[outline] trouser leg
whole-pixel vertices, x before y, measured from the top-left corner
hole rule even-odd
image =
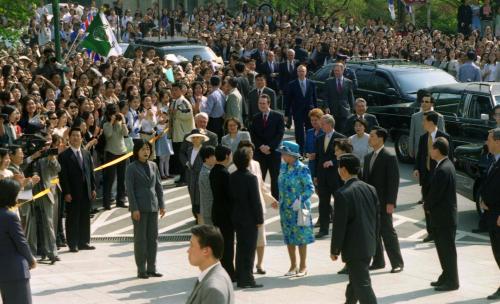
[[[392,267],[394,268],[400,266],[401,268],[404,264],[400,248],[397,234],[393,226],[393,221],[392,214],[388,214],[382,211],[380,219],[381,223],[380,231],[383,242]]]
[[[133,223],[134,237],[134,255],[137,268],[139,273],[146,273],[147,249],[147,222],[148,218],[146,213],[141,213],[140,221],[136,221],[132,219]]]
[[[79,203],[79,210],[80,208],[79,215],[80,217],[79,222],[80,228],[79,226],[79,231],[78,244],[79,246],[84,245],[84,246],[89,244],[90,242],[90,224],[91,226],[90,219],[90,202],[88,198],[84,197]]]
[[[326,185],[322,185],[318,187],[319,205],[319,214],[320,232],[328,233],[329,231],[330,221],[332,214],[331,200],[332,194],[330,189]]]
[[[369,269],[370,257],[365,259],[358,260],[352,261],[348,261],[347,266],[349,270],[349,283],[346,291],[347,303],[352,304],[356,303],[359,299],[359,304],[376,304],[377,302],[374,292],[371,285],[371,281],[369,273]]]
[[[110,208],[111,204],[111,195],[112,189],[116,176],[116,165],[114,165],[104,169],[103,184],[103,207],[106,208]],[[108,152],[105,152],[105,163],[106,163],[113,160],[114,159],[114,155]]]
[[[126,160],[121,162],[116,165],[117,187],[117,193],[116,198],[117,204],[121,204],[122,206],[125,202],[126,192],[125,186],[125,182],[126,168],[128,164],[128,160]],[[119,157],[122,155],[118,156]]]
[[[4,282],[0,282],[0,291],[2,302],[5,304],[32,304],[32,298],[30,284],[29,279],[19,279],[21,280],[16,280]]]
[[[152,272],[150,273],[156,272],[156,261],[158,242],[158,212],[148,212],[147,233],[147,272]]]

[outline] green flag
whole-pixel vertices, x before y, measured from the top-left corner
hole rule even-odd
[[[107,31],[108,24],[107,20],[103,21],[102,19],[104,15],[102,14],[97,14],[92,21],[86,32],[88,33],[85,39],[82,41],[81,46],[97,53],[102,56],[107,56],[112,48],[111,42],[108,36]]]

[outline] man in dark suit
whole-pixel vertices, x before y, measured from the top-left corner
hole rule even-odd
[[[251,120],[252,116],[249,115],[248,100],[248,95],[251,90],[251,86],[248,79],[247,75],[245,73],[245,64],[239,61],[234,65],[235,75],[234,79],[235,79],[237,83],[237,87],[242,96],[242,114],[244,120]]]
[[[454,166],[451,160],[447,157],[449,153],[449,145],[447,140],[443,137],[439,137],[432,143],[431,158],[437,163],[429,182],[426,193],[424,193],[424,208],[431,218],[435,243],[436,248],[441,266],[443,270],[437,281],[431,283],[431,286],[435,286],[435,291],[447,291],[459,289],[459,285],[455,239],[457,226],[457,206],[456,183],[456,174]]]
[[[343,76],[352,81],[353,85],[353,91],[355,91],[358,87],[358,82],[357,77],[355,71],[348,67],[346,62],[348,57],[348,56],[339,53],[336,57],[336,62],[342,63],[345,67],[344,71]]]
[[[288,88],[284,96],[285,102],[285,122],[287,126],[291,125],[291,119],[293,118],[296,142],[299,144],[301,154],[303,153],[304,149],[305,134],[306,130],[312,127],[308,115],[309,111],[316,107],[317,102],[316,87],[315,83],[306,78],[307,72],[306,66],[300,65],[297,69],[298,78],[292,81],[288,84]]]
[[[320,228],[319,232],[316,234],[316,238],[321,238],[329,234],[329,226],[332,215],[331,199],[335,191],[340,187],[341,183],[337,170],[337,160],[334,151],[334,142],[336,138],[345,138],[345,136],[334,129],[335,125],[335,121],[332,115],[326,113],[320,120],[322,130],[325,134],[318,137],[316,141],[316,176],[314,180],[318,193],[319,199],[319,218],[318,220]]]
[[[69,141],[70,147],[59,155],[59,162],[61,166],[61,170],[59,174],[59,181],[64,201],[66,202],[67,217],[66,218],[66,233],[68,246],[71,252],[78,252],[78,250],[92,250],[96,248],[89,245],[90,241],[90,217],[91,201],[96,198],[96,190],[94,174],[94,167],[91,155],[88,151],[82,148],[82,136],[80,128],[72,128],[69,133]]]
[[[231,199],[227,190],[227,186],[231,177],[227,168],[232,163],[231,149],[225,146],[220,145],[215,148],[215,155],[217,163],[211,170],[209,175],[211,188],[213,196],[212,216],[213,224],[220,229],[224,242],[224,247],[221,262],[222,265],[232,280],[235,280],[234,257],[234,229],[231,218],[233,207]]]
[[[287,49],[287,56],[286,60],[280,63],[279,70],[279,88],[284,95],[288,87],[288,83],[293,80],[297,78],[297,69],[298,63],[295,59],[295,51],[292,49]]]
[[[354,98],[352,81],[343,76],[344,66],[342,63],[334,63],[333,69],[334,77],[329,78],[326,83],[327,89],[326,94],[327,94],[326,98],[328,105],[327,113],[329,111],[335,118],[337,125],[337,129],[344,130],[347,119],[351,114],[351,110],[354,106]]]
[[[347,137],[351,136],[355,134],[354,126],[357,119],[362,119],[366,121],[369,127],[365,130],[366,133],[370,133],[371,129],[375,126],[379,125],[378,121],[375,115],[370,114],[366,113],[367,109],[367,103],[365,99],[361,98],[357,98],[355,101],[355,114],[351,115],[347,120],[343,132]]]
[[[271,99],[268,95],[264,94],[259,97],[258,105],[260,113],[255,114],[250,129],[251,138],[256,148],[254,159],[259,162],[262,173],[262,178],[265,180],[268,170],[271,178],[271,192],[274,198],[278,200],[279,198],[279,192],[277,183],[281,160],[281,154],[276,151],[280,145],[284,135],[284,120],[283,115],[275,111],[270,109]]]
[[[258,105],[259,97],[264,94],[268,95],[271,99],[271,108],[276,110],[276,93],[272,88],[267,87],[267,83],[266,78],[264,74],[257,74],[255,78],[255,82],[256,88],[250,91],[247,98],[249,119],[253,118],[256,114],[260,112]]]
[[[266,81],[269,87],[275,91],[279,90],[278,89],[279,64],[276,60],[275,62],[275,56],[274,52],[270,51],[267,54],[267,60],[260,68],[261,73],[265,75],[266,77]]]
[[[500,187],[498,186],[500,183],[500,128],[497,127],[489,132],[487,142],[489,153],[493,155],[494,159],[487,171],[486,178],[479,190],[480,196],[482,200],[481,205],[485,211],[486,220],[489,232],[490,239],[494,257],[499,268],[500,268]],[[500,286],[492,295],[488,296],[488,300],[496,300],[500,299]]]
[[[349,274],[349,281],[346,291],[346,303],[376,304],[377,302],[371,283],[369,272],[370,261],[376,251],[378,222],[379,222],[377,193],[373,187],[358,179],[357,175],[360,169],[360,160],[352,154],[345,154],[339,157],[339,176],[346,184],[339,189],[335,193],[334,218],[330,252],[331,258],[335,262],[342,253],[342,260],[346,263]]]
[[[309,56],[308,52],[302,47],[303,39],[302,37],[297,37],[295,40],[295,45],[294,49],[295,53],[295,56],[300,64],[307,64],[307,63]]]
[[[267,62],[268,52],[266,49],[266,45],[265,40],[259,40],[258,42],[257,49],[252,53],[251,58],[255,60],[258,73],[262,73],[261,68],[262,68],[262,64]]]
[[[399,170],[396,156],[389,152],[384,146],[388,133],[385,129],[378,127],[374,127],[370,133],[369,144],[374,150],[364,158],[363,180],[374,187],[376,189],[380,204],[380,231],[377,242],[377,249],[370,270],[382,269],[385,268],[384,250],[384,244],[392,267],[391,273],[398,273],[403,270],[404,264],[402,257],[397,234],[393,226],[393,219],[392,215],[395,210],[399,185]]]
[[[414,168],[414,176],[419,179],[419,182],[422,188],[422,194],[428,192],[429,181],[432,175],[432,172],[436,166],[437,162],[431,158],[430,153],[432,149],[432,143],[439,137],[445,137],[450,143],[450,139],[449,135],[443,132],[438,129],[439,113],[432,111],[423,113],[423,126],[426,133],[420,136]],[[433,240],[432,226],[429,215],[425,211],[426,224],[428,235],[424,240],[425,243]],[[448,158],[453,160],[452,148],[450,148]]]

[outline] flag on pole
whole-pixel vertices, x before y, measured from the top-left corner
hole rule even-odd
[[[390,14],[392,20],[395,20],[396,18],[394,3],[394,0],[388,0],[388,7]]]
[[[87,35],[82,42],[81,46],[88,49],[93,51],[102,56],[108,57],[111,56],[117,56],[121,55],[122,51],[110,26],[108,21],[103,13],[99,13],[101,14],[95,16],[86,31]]]

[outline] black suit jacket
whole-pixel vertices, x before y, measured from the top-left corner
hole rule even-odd
[[[423,194],[424,205],[424,209],[430,213],[431,221],[431,225],[434,227],[457,227],[457,205],[456,182],[456,172],[453,164],[447,157],[436,167],[430,179],[429,186]]]
[[[293,69],[291,72],[289,71],[288,62],[286,59],[285,61],[280,63],[279,68],[279,88],[285,93],[289,82],[293,80],[298,78],[297,73],[297,69],[298,63],[295,59],[293,62]]]
[[[229,186],[229,190],[233,205],[232,218],[233,225],[236,227],[251,227],[255,229],[256,225],[263,224],[264,220],[262,205],[260,199],[257,177],[247,170],[243,171],[237,170],[230,175]]]
[[[487,219],[487,223],[490,230],[495,231],[499,231],[500,227],[498,227],[496,223],[498,216],[500,216],[500,159],[494,163],[494,164],[491,170],[487,169],[486,177],[479,190],[480,197],[484,202],[489,209],[486,213]]]
[[[334,195],[335,199],[334,209],[333,228],[330,251],[332,255],[341,255],[344,262],[352,260],[368,258],[375,255],[378,228],[379,224],[378,201],[376,191],[373,187],[355,177],[346,182],[344,186],[337,190]]]
[[[290,117],[288,116],[292,115],[294,119],[305,121],[308,117],[309,111],[316,107],[317,103],[317,99],[316,86],[314,82],[306,78],[306,87],[305,96],[303,93],[298,79],[295,79],[288,84],[288,88],[284,96],[285,100],[285,116]]]
[[[431,159],[430,162],[430,170],[427,170],[426,164],[427,164],[428,149],[427,145],[429,133],[427,132],[421,136],[420,136],[416,158],[415,162],[414,169],[419,171],[419,176],[420,184],[424,185],[429,182],[430,176],[431,178],[431,173],[434,169],[437,163],[437,162]],[[436,138],[443,137],[447,139],[450,145],[449,150],[448,158],[453,160],[453,149],[450,137],[447,133],[438,130],[436,134]]]
[[[261,153],[259,147],[263,145],[268,145],[273,153],[280,145],[284,135],[284,118],[282,114],[278,112],[271,110],[268,117],[267,125],[264,128],[263,114],[260,112],[254,115],[250,129],[251,139],[256,148],[255,154]]]
[[[324,147],[324,143],[326,134],[319,136],[316,140],[316,176],[318,180],[318,187],[330,188],[334,190],[341,186],[341,181],[337,171],[337,160],[334,151],[334,140],[337,138],[345,138],[344,135],[335,131],[332,136],[328,145],[326,152],[325,153]],[[327,168],[323,168],[323,163],[327,161],[332,161],[334,165]]]
[[[343,130],[343,132],[347,137],[351,136],[355,134],[355,132],[354,128],[355,122],[358,117],[356,114],[352,114],[347,120],[345,126],[345,130]],[[368,124],[368,129],[364,132],[369,133],[374,126],[379,126],[378,120],[377,120],[376,116],[373,115],[368,113],[363,114],[364,121],[365,119]]]
[[[265,59],[263,62],[262,57],[260,52],[257,48],[252,54],[250,59],[254,59],[256,63],[256,70],[258,73],[262,73],[262,69],[261,71],[262,65],[263,63],[267,62],[268,52],[269,51],[265,50],[264,49]]]
[[[58,158],[61,168],[59,175],[59,181],[63,196],[67,194],[71,194],[73,202],[80,201],[85,198],[91,200],[91,192],[96,190],[94,172],[94,167],[91,155],[88,151],[82,148],[80,150],[83,158],[84,168],[81,168],[75,154],[70,147],[60,154]]]
[[[374,154],[374,151],[365,156],[363,174],[362,180],[375,187],[379,199],[381,211],[386,211],[386,204],[392,204],[396,207],[397,196],[399,187],[399,170],[397,158],[384,147],[379,153],[373,165],[371,172],[369,168],[371,160]]]
[[[327,103],[330,111],[335,118],[348,118],[351,114],[354,104],[353,86],[352,81],[345,77],[342,78],[342,89],[339,94],[337,87],[337,78],[331,77],[326,80],[327,87],[326,92],[327,96],[326,97]]]
[[[248,113],[249,117],[254,117],[255,114],[260,113],[259,109],[258,108],[258,101],[259,97],[257,89],[254,89],[249,92],[247,100],[248,104]],[[272,89],[266,86],[263,90],[263,94],[266,94],[270,96],[271,100],[271,107],[272,109],[276,109],[276,92]]]
[[[223,165],[217,164],[211,169],[209,176],[211,188],[213,196],[212,217],[213,222],[215,226],[222,227],[232,227],[232,223],[231,219],[233,208],[233,202],[231,199],[230,194],[227,188],[229,184],[230,180],[230,175],[227,169]]]
[[[266,76],[267,87],[268,86],[275,91],[278,90],[278,83],[279,75],[274,76],[276,77],[271,76],[271,74],[280,72],[280,67],[279,63],[275,61],[272,63],[268,62],[261,63],[260,72]],[[272,65],[272,70],[271,68]]]

